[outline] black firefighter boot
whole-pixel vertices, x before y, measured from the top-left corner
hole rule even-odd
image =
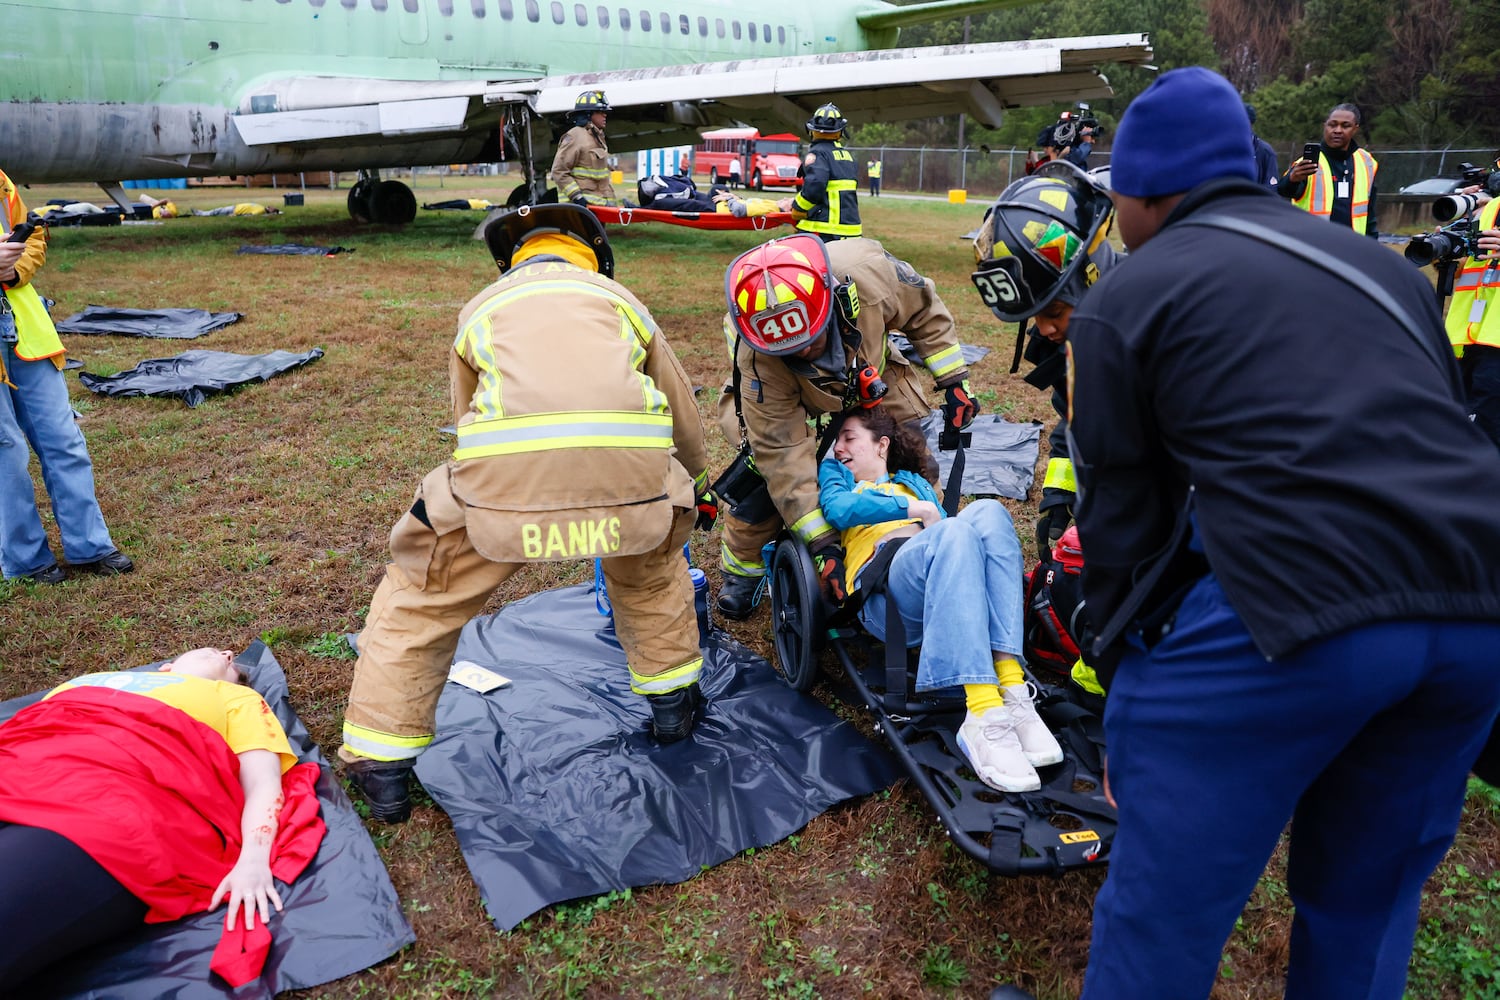
[[[760,601],[764,590],[765,576],[745,576],[725,571],[722,575],[722,583],[716,602],[717,609],[726,617],[738,621],[748,619]]]
[[[387,824],[397,824],[405,822],[411,814],[411,799],[409,789],[409,780],[413,773],[413,763],[408,760],[386,762],[366,759],[345,763],[346,771],[351,783],[361,794],[367,803],[372,817]]]
[[[695,723],[695,712],[702,699],[699,685],[696,681],[686,687],[663,694],[647,696],[652,712],[651,730],[653,735],[661,744],[670,744],[686,738],[693,730]]]

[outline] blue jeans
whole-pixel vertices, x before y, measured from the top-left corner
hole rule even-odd
[[[50,360],[26,361],[17,358],[13,344],[0,343],[7,375],[16,389],[0,384],[0,569],[7,578],[23,576],[45,569],[55,563],[38,510],[30,472],[28,444],[36,451],[68,561],[74,564],[94,562],[115,550],[96,498],[92,465],[82,433],[74,420],[64,375]]]
[[[1423,884],[1454,839],[1465,795],[1466,778],[1500,706],[1500,623],[1410,620],[1372,624],[1323,639],[1272,662],[1260,655],[1214,577],[1208,576],[1188,592],[1169,634],[1150,650],[1127,651],[1110,690],[1104,718],[1111,786],[1120,808],[1108,877],[1096,900],[1084,1000],[1200,1000],[1210,995],[1224,945],[1285,827],[1292,820],[1287,888],[1295,908],[1285,997],[1299,1000],[1399,1000],[1403,993]]]
[[[1022,647],[1022,562],[1019,541],[1007,509],[996,500],[973,501],[954,518],[947,518],[907,539],[893,559],[884,590],[871,596],[859,613],[864,626],[878,639],[885,639],[886,599],[895,600],[906,630],[908,645],[921,644],[916,690],[923,691],[960,685],[997,683],[992,650],[1020,659]]]

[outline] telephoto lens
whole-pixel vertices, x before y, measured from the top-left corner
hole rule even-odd
[[[1472,194],[1454,194],[1440,198],[1432,204],[1432,213],[1437,222],[1446,222],[1461,217],[1466,217],[1478,208],[1480,203],[1478,195]]]

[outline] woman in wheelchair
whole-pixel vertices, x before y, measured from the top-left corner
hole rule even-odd
[[[920,446],[879,405],[845,414],[831,450],[819,468],[820,505],[827,520],[841,532],[846,555],[848,593],[859,587],[870,591],[859,612],[862,623],[877,638],[885,640],[885,601],[894,601],[911,644],[921,643],[916,683],[917,692],[963,685],[968,711],[956,740],[981,781],[1003,792],[1033,791],[1041,786],[1035,768],[1063,761],[1062,749],[1035,710],[1019,660],[1022,647],[1022,556],[1009,512],[997,500],[972,501],[955,518],[947,518],[932,487],[919,473]],[[875,565],[879,548],[898,543],[884,580],[860,580],[861,572]]]

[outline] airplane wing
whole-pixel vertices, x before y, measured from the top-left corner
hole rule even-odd
[[[746,121],[801,129],[813,108],[832,99],[853,121],[889,121],[964,113],[989,126],[999,125],[1005,108],[1106,96],[1111,92],[1098,67],[1107,63],[1148,64],[1153,52],[1144,33],[995,43],[891,49],[686,65],[494,81],[419,82],[310,77],[272,82],[246,97],[232,120],[243,141],[252,148],[270,145],[366,146],[374,141],[412,144],[412,163],[459,161],[451,146],[442,143],[435,159],[419,157],[419,149],[439,138],[492,136],[505,108],[524,105],[540,116],[570,112],[579,91],[593,87],[606,90],[611,107],[610,146],[618,151],[694,142],[700,129]]]

